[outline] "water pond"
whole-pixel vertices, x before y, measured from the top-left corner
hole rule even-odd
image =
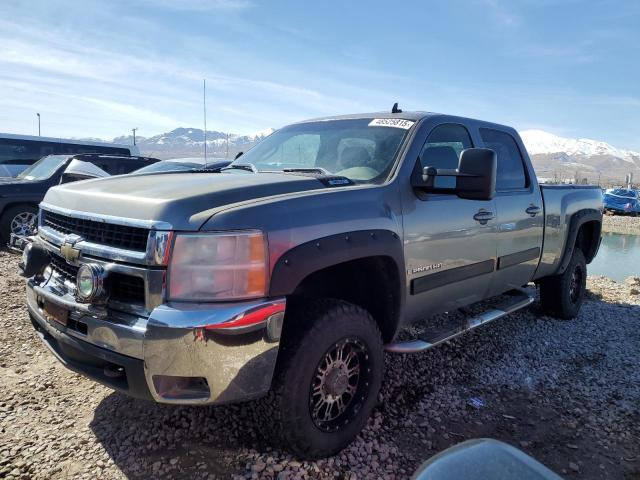
[[[640,235],[630,235],[611,233],[602,233],[602,242],[598,254],[594,260],[588,267],[588,275],[603,275],[617,281],[622,281],[626,278],[632,276],[640,276]]]

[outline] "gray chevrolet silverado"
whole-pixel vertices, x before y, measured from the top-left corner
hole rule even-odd
[[[24,251],[21,267],[27,280],[27,303],[34,327],[56,357],[69,368],[133,397],[171,404],[216,404],[262,398],[255,402],[269,437],[301,457],[327,456],[344,447],[358,434],[374,407],[383,378],[383,352],[417,353],[528,305],[534,300],[526,284],[538,284],[543,311],[560,318],[576,317],[585,294],[586,266],[597,255],[603,207],[599,188],[539,186],[524,146],[515,129],[487,122],[439,114],[394,111],[326,118],[292,124],[273,133],[219,173],[136,174],[58,186],[50,189],[40,207],[38,234]],[[432,326],[429,317],[494,297],[483,312],[460,323]],[[424,320],[426,328],[418,339],[397,335],[404,324]]]

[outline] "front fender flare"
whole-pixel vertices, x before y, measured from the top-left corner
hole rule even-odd
[[[286,252],[279,258],[272,271],[269,293],[271,297],[289,295],[293,293],[298,285],[309,275],[322,269],[353,260],[377,256],[390,257],[395,263],[400,281],[400,299],[402,304],[405,297],[406,284],[403,267],[404,261],[402,242],[397,233],[387,230],[368,230],[360,231],[346,232],[316,239],[294,247]]]

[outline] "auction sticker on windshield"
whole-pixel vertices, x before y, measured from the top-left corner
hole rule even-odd
[[[409,129],[414,123],[414,121],[402,119],[386,118],[380,119],[374,119],[367,125],[372,126],[378,126],[391,127],[405,129]]]

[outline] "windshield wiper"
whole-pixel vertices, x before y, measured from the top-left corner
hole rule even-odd
[[[331,173],[325,169],[321,167],[310,167],[306,168],[302,167],[299,167],[295,168],[285,168],[280,171],[287,172],[292,172],[290,173],[301,172],[318,173],[326,175],[331,175]]]
[[[259,171],[256,166],[250,163],[245,163],[241,164],[233,164],[223,168],[219,171],[223,171],[233,169],[238,169],[243,170],[250,171],[253,173],[259,173]]]

